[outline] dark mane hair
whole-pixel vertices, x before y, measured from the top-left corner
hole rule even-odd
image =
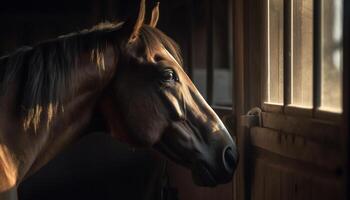
[[[115,42],[116,32],[122,27],[123,23],[111,23],[107,22],[95,26],[91,29],[65,35],[59,37],[55,39],[42,42],[32,47],[22,47],[13,53],[0,58],[0,97],[7,94],[8,90],[8,86],[15,82],[18,87],[16,97],[18,108],[25,118],[23,123],[25,128],[32,128],[36,131],[41,120],[46,119],[48,128],[53,116],[58,112],[63,110],[62,99],[72,93],[72,85],[74,78],[74,73],[77,73],[77,62],[80,54],[84,51],[90,52],[92,61],[96,62],[98,69],[103,71],[104,65],[103,56],[106,45]],[[170,38],[157,29],[144,25],[141,30],[140,37],[148,49],[159,43],[172,54],[179,63],[182,63],[180,52],[176,43]]]

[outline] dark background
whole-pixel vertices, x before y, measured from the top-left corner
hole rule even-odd
[[[154,184],[153,175],[157,170],[158,161],[149,150],[140,149],[134,150],[113,140],[108,134],[99,133],[85,135],[79,142],[73,144],[37,173],[25,180],[19,187],[18,191],[20,200],[59,199],[140,199],[154,195],[149,185]],[[0,11],[1,30],[0,35],[0,55],[4,55],[22,46],[27,45],[31,46],[40,41],[56,37],[60,35],[91,27],[99,22],[106,21],[123,20],[132,15],[136,15],[139,1],[108,1],[86,0],[75,1],[61,0],[53,1],[11,1],[1,2]],[[154,2],[148,1],[147,5],[149,10],[153,7]]]
[[[140,0],[53,0],[47,1],[3,0],[0,6],[0,21],[1,25],[0,38],[0,55],[6,54],[21,46],[27,45],[31,46],[40,41],[91,27],[99,22],[108,21],[122,21],[137,14]],[[206,73],[203,69],[207,68],[208,64],[208,44],[211,42],[214,50],[211,55],[213,60],[212,63],[215,69],[232,69],[232,20],[228,9],[231,0],[178,0],[174,1],[170,0],[160,0],[160,18],[157,27],[171,37],[180,45],[184,61],[184,67],[197,85],[201,93],[206,96]],[[220,97],[223,93],[214,94],[214,98],[219,97],[218,104],[232,105],[231,87],[224,90],[228,95]],[[219,84],[213,87],[219,88],[213,92],[219,91],[231,84],[230,77],[217,77]],[[155,0],[146,0],[147,11],[146,16],[146,22],[149,22],[151,11],[157,1]],[[213,15],[214,25],[210,28],[210,9],[213,9]],[[209,32],[213,34],[213,41],[210,41]],[[227,79],[226,83],[220,84],[222,79]],[[191,67],[194,70],[187,70]]]
[[[137,14],[140,0],[77,0],[73,1],[65,0],[39,1],[21,1],[16,0],[12,1],[3,1],[0,7],[0,19],[1,25],[0,42],[0,55],[8,53],[17,48],[24,45],[32,45],[40,41],[83,29],[91,27],[100,22],[117,20],[122,21]],[[208,0],[176,0],[178,1],[162,0],[160,6],[160,18],[158,27],[179,43],[182,48],[184,57],[186,62],[188,61],[188,50],[191,29],[196,34],[195,43],[202,46],[202,48],[198,48],[196,52],[201,59],[195,59],[199,62],[197,66],[205,67],[205,58],[206,30],[206,24],[208,17],[206,7],[208,7]],[[146,22],[149,21],[151,10],[156,3],[156,0],[146,0],[147,11]],[[218,6],[226,6],[218,1]]]
[[[108,134],[100,133],[95,133],[84,136],[79,142],[73,144],[37,173],[25,180],[19,187],[19,198],[23,200],[56,199],[142,199],[146,197],[153,199],[154,191],[151,186],[155,183],[154,177],[159,173],[160,159],[149,150],[140,149],[134,150],[113,140]],[[0,56],[7,54],[22,46],[34,46],[37,42],[91,27],[100,22],[117,20],[122,21],[137,14],[140,0],[66,0],[32,1],[7,0],[0,3],[0,21],[1,25],[0,38]],[[195,69],[205,69],[207,65],[208,19],[209,0],[161,0],[160,5],[160,19],[157,27],[178,42],[182,50],[186,71],[191,66]],[[229,63],[227,42],[228,38],[227,21],[227,11],[226,7],[229,0],[218,0],[214,5],[216,10],[214,19],[216,23],[214,41],[216,52],[213,56],[214,62],[218,68],[228,68]],[[195,81],[201,92],[205,94],[205,74],[199,73]],[[153,0],[146,0],[148,13],[145,22],[149,21],[151,10],[157,2]],[[93,130],[87,130],[88,134]],[[190,75],[194,73],[189,71]]]

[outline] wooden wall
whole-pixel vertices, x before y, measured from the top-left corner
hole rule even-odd
[[[344,166],[347,153],[344,143],[349,133],[342,129],[343,125],[348,128],[348,120],[341,113],[336,116],[319,116],[311,109],[307,112],[302,109],[297,109],[282,105],[266,105],[264,97],[264,86],[267,52],[266,35],[267,1],[251,0],[246,1],[234,0],[236,15],[235,21],[235,43],[236,72],[235,76],[236,96],[237,115],[242,116],[242,120],[237,127],[238,140],[241,158],[237,179],[237,199],[243,200],[252,199],[266,199],[270,200],[291,199],[297,200],[302,199],[346,199],[345,193],[349,190],[346,184],[346,176],[349,168]],[[245,115],[252,107],[259,107],[263,110],[254,117]],[[254,124],[242,123],[255,118],[259,123]],[[343,95],[348,99],[348,90],[344,90]],[[345,107],[345,114],[349,109]],[[286,0],[286,4],[292,1]],[[344,71],[344,77],[348,76]],[[350,35],[346,33],[345,38]]]

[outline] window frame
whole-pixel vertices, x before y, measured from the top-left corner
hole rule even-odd
[[[342,119],[344,110],[340,113],[321,110],[320,105],[321,86],[320,75],[321,68],[320,57],[321,51],[320,47],[321,31],[321,1],[314,0],[313,3],[313,64],[312,68],[313,72],[312,79],[313,77],[313,83],[312,108],[305,108],[296,106],[291,104],[291,67],[291,58],[290,54],[291,50],[291,36],[292,38],[291,29],[292,17],[291,8],[293,0],[284,0],[284,16],[283,14],[284,22],[283,33],[284,37],[283,52],[284,61],[283,62],[283,68],[284,76],[283,85],[284,93],[283,104],[278,104],[267,102],[267,92],[269,88],[267,83],[268,73],[268,61],[263,66],[261,77],[262,84],[261,108],[266,112],[277,113],[285,115],[297,116],[308,117],[306,118],[317,119],[339,123]],[[267,47],[268,47],[268,33],[269,29],[267,20],[269,19],[269,12],[266,10],[266,16],[264,20],[266,20],[266,24],[264,32],[266,40],[264,45],[266,50],[264,55],[268,58],[269,54]],[[266,9],[270,9],[267,1]],[[341,94],[345,94],[343,90]]]
[[[336,143],[340,143],[339,147],[344,150],[336,156],[341,156],[342,163],[346,159],[344,163],[343,168],[345,174],[342,178],[342,189],[350,185],[350,175],[349,171],[350,161],[349,118],[349,93],[344,91],[349,91],[349,71],[348,65],[350,57],[343,56],[343,114],[331,113],[320,110],[305,111],[298,108],[291,108],[292,111],[285,111],[285,106],[273,104],[265,103],[266,89],[267,48],[267,1],[255,0],[234,0],[234,45],[235,67],[234,76],[235,80],[234,84],[235,92],[234,101],[236,106],[234,111],[237,117],[237,123],[236,130],[238,147],[240,154],[240,159],[235,177],[235,187],[234,198],[240,200],[252,198],[251,192],[252,182],[250,174],[250,168],[253,163],[252,156],[251,134],[250,129],[243,126],[239,119],[240,116],[245,117],[249,109],[256,106],[262,108],[261,118],[262,123],[258,129],[268,129],[276,133],[280,133],[281,129],[288,130],[291,128],[298,132],[303,132],[303,137],[310,139],[316,135],[317,139],[328,141],[321,135],[326,135],[336,139]],[[344,1],[343,42],[343,54],[347,55],[350,41],[348,37],[350,34],[350,2]],[[321,129],[326,134],[321,134],[313,129],[321,126],[334,127],[339,127],[335,130],[331,130]],[[271,122],[267,123],[265,118],[273,115],[276,118]],[[346,193],[349,198],[350,190],[342,190],[342,194]],[[298,124],[291,126],[290,121],[297,121]],[[311,117],[307,116],[302,112],[311,113]],[[266,141],[264,135],[260,132],[260,136]],[[284,120],[284,123],[278,122],[276,120]],[[311,129],[313,133],[306,131]],[[294,114],[290,113],[295,110]],[[255,74],[259,75],[257,78]]]

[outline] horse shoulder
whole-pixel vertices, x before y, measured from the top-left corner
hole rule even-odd
[[[0,144],[0,194],[11,189],[12,188],[16,187],[18,176],[18,171],[15,163],[13,159],[12,158],[11,153],[7,147],[3,144]]]

